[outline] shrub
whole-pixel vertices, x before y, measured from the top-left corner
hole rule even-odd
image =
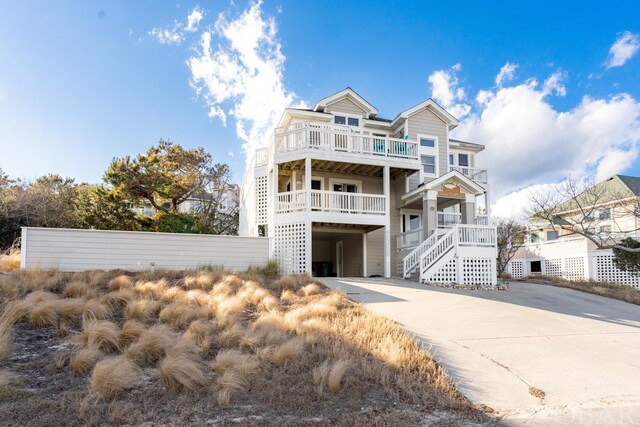
[[[79,374],[84,374],[88,372],[103,356],[104,358],[104,353],[97,348],[93,347],[85,347],[81,349],[71,357],[69,365],[71,369],[75,372]]]
[[[167,355],[160,364],[160,374],[163,381],[168,388],[176,390],[186,389],[192,391],[203,386],[207,383],[207,379],[196,361],[184,354],[179,352]]]
[[[127,357],[139,364],[150,364],[156,362],[166,355],[167,351],[174,345],[176,337],[174,333],[165,325],[155,325],[142,333],[137,341],[132,344],[126,349],[125,354]]]
[[[140,386],[143,382],[143,371],[131,361],[121,355],[104,359],[98,362],[93,371],[90,381],[91,390],[101,396],[107,398],[115,398],[125,390]]]

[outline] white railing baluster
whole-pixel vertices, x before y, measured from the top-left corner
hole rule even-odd
[[[360,153],[368,155],[417,160],[419,157],[417,141],[365,135],[354,130],[349,126],[306,121],[292,124],[275,129],[273,135],[276,152],[287,152],[309,147],[320,148],[324,147],[337,151],[345,151],[351,153]]]

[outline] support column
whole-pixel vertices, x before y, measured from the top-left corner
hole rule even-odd
[[[305,160],[305,201],[306,209],[309,213],[311,210],[311,179],[312,181],[311,172],[311,158],[307,157]]]
[[[461,203],[461,218],[463,224],[468,224],[473,225],[475,222],[475,195],[469,194],[465,194],[465,199],[463,203]]]
[[[311,205],[311,179],[312,181],[311,173],[311,157],[305,157],[305,203],[307,212],[306,216],[310,219]],[[306,251],[306,270],[307,274],[312,275],[312,221],[308,219],[305,221],[306,229],[306,237],[305,241]]]
[[[291,191],[293,192],[297,190],[296,184],[297,178],[297,172],[296,170],[292,170],[291,179]]]
[[[390,219],[391,221],[390,190],[390,168],[388,165],[383,167],[383,193],[385,196],[385,216],[384,239],[384,277],[388,278],[391,277],[391,226]]]
[[[279,173],[278,164],[274,162],[273,169],[273,210],[274,214],[275,214],[278,204],[279,181],[278,177]]]
[[[427,239],[437,228],[437,192],[429,189],[423,197],[423,221],[424,239]]]
[[[367,232],[364,232],[362,236],[362,240],[363,254],[362,253],[363,259],[363,268],[362,273],[363,271],[363,277],[367,277],[368,276],[367,265]]]

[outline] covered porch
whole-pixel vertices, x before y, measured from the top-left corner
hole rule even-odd
[[[396,235],[396,247],[398,251],[406,251],[414,248],[434,233],[443,234],[457,224],[478,225],[489,225],[488,198],[488,191],[485,187],[470,179],[458,171],[453,170],[447,174],[437,179],[420,186],[415,190],[403,196],[399,207],[400,225],[400,233]]]

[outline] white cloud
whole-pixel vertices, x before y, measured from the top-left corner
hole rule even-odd
[[[604,65],[608,68],[618,67],[624,65],[628,60],[634,56],[640,47],[640,41],[638,35],[627,31],[625,31],[614,43],[610,48],[609,53],[609,57]]]
[[[235,156],[234,152],[231,151],[227,151],[227,155],[230,157],[235,157]]]
[[[516,191],[512,192],[498,199],[492,206],[491,211],[491,215],[495,217],[506,218],[511,218],[519,220],[526,221],[529,213],[534,206],[531,200],[531,194],[541,194],[553,192],[556,187],[554,184],[538,184]]]
[[[281,116],[283,109],[297,102],[297,106],[302,106],[294,92],[287,89],[284,84],[283,77],[285,58],[281,51],[281,45],[277,37],[277,26],[274,18],[263,18],[261,8],[262,2],[254,4],[235,19],[230,19],[223,14],[219,15],[213,30],[206,30],[202,33],[197,51],[187,62],[192,74],[192,84],[197,94],[203,98],[209,108],[209,115],[220,119],[224,125],[229,115],[234,117],[238,137],[244,141],[244,149],[267,145],[273,128]]]
[[[555,92],[556,95],[561,96],[566,96],[566,89],[562,82],[564,77],[563,73],[559,71],[554,73],[545,80],[543,84],[543,88],[542,92],[544,96],[545,95]]]
[[[184,39],[184,33],[182,29],[182,24],[176,21],[175,21],[173,26],[170,28],[153,28],[148,34],[162,44],[172,44],[176,45],[181,43]]]
[[[498,74],[495,79],[496,86],[501,86],[503,82],[510,81],[514,79],[515,72],[519,65],[507,62],[500,70]]]
[[[429,75],[428,80],[432,87],[432,93],[431,97],[440,104],[452,114],[459,119],[469,114],[472,107],[464,103],[457,103],[465,99],[466,94],[463,88],[459,87],[459,82],[456,74],[462,69],[461,64],[456,64],[448,70],[438,70]]]
[[[154,28],[147,33],[161,44],[178,45],[184,41],[187,32],[191,33],[197,31],[199,23],[203,19],[204,15],[203,10],[196,6],[190,13],[187,18],[187,22],[186,26],[182,22],[174,21],[173,25],[169,28]]]
[[[627,169],[637,158],[640,141],[640,104],[630,95],[624,93],[601,99],[584,96],[578,105],[566,111],[558,111],[546,99],[552,94],[564,96],[566,92],[562,73],[556,72],[547,78],[541,86],[534,78],[517,85],[479,91],[475,98],[478,103],[477,108],[452,134],[458,138],[487,145],[485,151],[479,155],[478,164],[489,169],[494,213],[504,216],[520,211],[528,199],[527,195],[531,185],[544,186],[559,182],[568,176],[580,180],[593,175],[598,181]]]
[[[197,31],[199,23],[204,18],[204,14],[202,10],[198,6],[191,11],[187,18],[187,22],[186,31],[193,32]]]

